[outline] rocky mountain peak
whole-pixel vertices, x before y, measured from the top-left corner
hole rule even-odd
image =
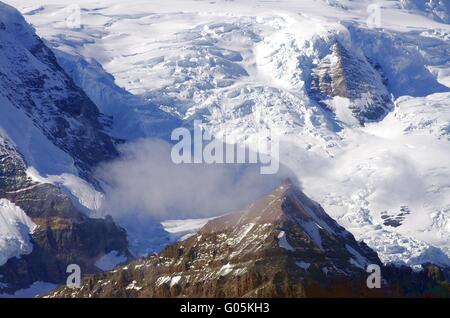
[[[248,224],[280,224],[289,219],[297,219],[300,221],[308,221],[321,218],[323,215],[316,215],[315,205],[302,192],[299,187],[292,182],[288,177],[275,189],[270,193],[264,196],[252,203],[239,210],[215,219],[210,220],[201,231],[209,233],[231,229]]]
[[[54,292],[51,296],[60,297],[100,297],[109,296],[132,297],[141,296],[160,297],[175,296],[180,297],[305,296],[312,285],[351,277],[361,279],[365,274],[365,266],[371,263],[380,263],[376,254],[364,244],[356,241],[351,234],[346,231],[327,215],[319,205],[309,199],[289,180],[285,180],[282,184],[269,194],[240,210],[211,220],[196,234],[182,241],[165,248],[161,253],[119,268],[111,272],[88,277],[80,290],[75,291],[63,288]],[[307,278],[314,272],[314,283]]]
[[[248,224],[252,223],[256,224],[277,223],[285,216],[285,212],[281,207],[281,205],[286,196],[291,195],[296,189],[290,179],[285,179],[274,191],[254,202],[239,210],[218,218],[209,221],[202,229],[205,233],[211,233],[231,229]]]
[[[360,54],[355,50],[347,48],[337,40],[330,48],[330,54],[326,55],[318,64],[311,75],[310,92],[311,96],[321,105],[333,111],[340,120],[349,123],[348,117],[352,116],[361,124],[368,122],[381,120],[393,107],[388,90],[385,85],[386,81],[380,68],[375,62],[371,62],[362,54]],[[342,98],[340,100],[335,97]]]

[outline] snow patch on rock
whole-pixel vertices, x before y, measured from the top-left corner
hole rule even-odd
[[[32,249],[32,245],[30,241],[30,235],[35,230],[36,226],[23,210],[7,199],[0,199],[0,266],[6,263],[8,259],[22,255],[31,253]]]
[[[286,235],[284,231],[281,231],[278,235],[277,237],[279,241],[278,242],[278,243],[280,247],[289,251],[293,251],[296,249],[292,247],[287,240]]]
[[[120,254],[120,252],[116,251],[112,251],[104,255],[99,259],[96,261],[95,266],[104,271],[109,271],[113,269],[122,263],[123,263],[127,260],[126,256]]]

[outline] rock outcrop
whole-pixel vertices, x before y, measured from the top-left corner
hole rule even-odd
[[[125,256],[129,257],[127,237],[125,230],[117,226],[109,216],[104,219],[92,219],[81,212],[64,192],[53,184],[36,182],[29,178],[26,172],[26,164],[23,158],[11,143],[0,136],[0,199],[6,199],[25,212],[37,226],[30,235],[32,247],[31,253],[8,259],[6,263],[0,265],[0,293],[13,293],[16,289],[26,288],[36,281],[41,281],[59,284],[64,282],[67,275],[66,269],[69,264],[79,264],[83,273],[92,273],[100,271],[94,264],[100,257],[112,251],[117,251]]]
[[[310,91],[310,95],[321,105],[335,112],[338,112],[330,101],[335,97],[345,98],[349,101],[346,106],[354,117],[358,120],[360,124],[381,120],[393,107],[390,95],[386,88],[386,81],[379,66],[373,65],[364,57],[360,57],[347,49],[340,42],[336,42],[331,49],[331,53],[323,58],[314,70],[311,76]]]

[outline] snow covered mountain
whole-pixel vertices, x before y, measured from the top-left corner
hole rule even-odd
[[[35,179],[60,185],[80,207],[91,212],[99,211],[104,196],[77,175],[95,184],[88,172],[96,162],[115,157],[111,140],[103,131],[114,137],[129,141],[141,138],[168,136],[173,128],[182,125],[191,128],[192,120],[202,119],[205,127],[219,137],[226,135],[228,141],[245,143],[253,148],[273,130],[281,135],[280,162],[291,170],[302,183],[303,191],[322,206],[341,225],[377,252],[382,262],[417,266],[430,262],[450,267],[450,167],[448,163],[450,156],[450,32],[448,2],[443,0],[417,1],[407,0],[381,1],[373,8],[373,1],[326,0],[282,1],[208,1],[171,0],[160,3],[138,0],[79,1],[80,24],[75,27],[66,21],[73,12],[68,0],[7,0],[21,11],[56,57],[25,29],[16,40],[0,28],[0,36],[11,43],[24,58],[15,60],[19,54],[2,48],[1,66],[9,72],[0,85],[7,85],[0,95],[2,103],[0,122],[4,138],[13,141],[29,166],[26,173]],[[63,102],[52,105],[51,100],[67,100],[61,90],[83,100],[83,111],[75,112]],[[32,101],[38,105],[39,114],[23,111]],[[26,96],[19,105],[6,91]],[[37,92],[23,95],[24,89],[31,81]],[[4,21],[22,21],[16,14],[7,13]],[[9,60],[14,65],[30,64],[29,68],[11,68]],[[24,251],[28,250],[25,239],[19,239]],[[42,88],[35,81],[46,76]],[[104,116],[99,114],[88,99],[92,100]],[[56,73],[57,83],[49,82]],[[35,44],[42,49],[33,50]]]
[[[422,286],[429,286],[422,290],[409,290],[391,279],[390,274],[386,274],[381,291],[367,289],[365,268],[370,264],[382,265],[375,252],[361,242],[357,242],[352,235],[330,218],[320,206],[305,196],[290,180],[286,180],[277,189],[241,210],[211,220],[194,235],[176,244],[168,246],[158,255],[139,260],[110,272],[87,277],[79,290],[62,287],[51,293],[46,297],[236,297],[263,297],[364,296],[424,295],[430,293],[432,288],[449,293],[444,284],[434,282],[425,275],[404,272],[411,285],[421,281]]]
[[[69,196],[60,188],[52,184],[33,181],[26,173],[26,164],[22,157],[10,143],[1,137],[0,139],[0,295],[28,287],[36,282],[43,282],[59,284],[65,280],[67,265],[75,263],[80,265],[84,271],[92,273],[99,270],[95,263],[106,254],[116,251],[126,257],[130,256],[127,247],[127,237],[125,231],[114,223],[111,218],[101,219],[93,219],[88,217],[74,204]]]
[[[331,48],[331,54],[324,57],[314,71],[311,79],[310,90],[312,94],[316,96],[317,101],[334,112],[339,119],[344,122],[351,125],[356,120],[363,124],[368,121],[377,121],[382,119],[393,107],[393,105],[386,87],[386,80],[383,80],[383,75],[363,57],[359,58],[351,56],[347,49],[337,41]],[[344,99],[336,101],[335,97]],[[326,100],[331,98],[331,103]]]
[[[103,126],[100,122],[101,118],[97,108],[81,89],[77,87],[58,64],[52,52],[34,32],[17,10],[2,4],[0,15],[1,26],[0,31],[1,53],[0,60],[1,92],[2,107],[1,126],[4,134],[19,144],[19,150],[32,158],[26,158],[30,162],[37,159],[30,156],[43,156],[42,152],[35,155],[25,143],[30,141],[36,136],[26,136],[34,133],[26,130],[28,125],[32,125],[47,139],[71,157],[81,176],[93,183],[91,168],[98,162],[114,158],[117,154],[111,139],[103,131]],[[20,115],[26,115],[27,120],[21,120]]]
[[[426,1],[414,0],[400,0],[401,6],[406,9],[413,10],[420,13],[431,17],[436,20],[440,22],[446,23],[450,23],[450,2],[443,0],[430,0]]]
[[[29,254],[32,249],[32,245],[29,239],[29,234],[33,233],[36,226],[30,218],[18,207],[11,202],[5,199],[0,199],[0,210],[2,211],[1,218],[0,229],[2,234],[0,238],[0,248],[2,252],[0,255],[0,264],[5,264],[8,259],[13,257],[17,257],[23,254]]]
[[[95,105],[62,69],[51,52],[17,10],[0,2],[0,246],[0,294],[14,292],[19,289],[28,287],[36,282],[60,283],[65,280],[67,264],[78,263],[87,272],[99,271],[94,263],[110,251],[117,251],[128,258],[126,233],[109,218],[101,219],[90,219],[85,213],[89,211],[89,204],[80,199],[74,199],[74,194],[82,194],[83,190],[89,194],[96,195],[99,184],[93,176],[93,167],[98,163],[115,157],[117,152],[111,138],[104,133],[99,112]]]
[[[173,126],[183,122],[189,126],[192,119],[199,118],[217,136],[225,135],[232,141],[254,144],[272,129],[282,135],[280,160],[298,175],[307,194],[319,202],[343,225],[378,251],[383,261],[394,261],[413,265],[424,259],[433,259],[448,264],[449,246],[449,155],[449,42],[450,26],[445,23],[446,1],[382,1],[379,8],[380,26],[368,24],[370,1],[279,1],[272,3],[257,1],[168,1],[165,5],[139,1],[106,1],[100,5],[85,1],[80,4],[81,28],[68,28],[66,21],[68,1],[56,1],[8,1],[18,7],[50,45],[66,70],[98,105],[102,112],[116,117],[111,134],[117,137],[131,139],[155,135],[153,128],[156,122],[158,135],[167,135]],[[396,228],[384,220],[400,215],[404,206],[410,211]],[[131,94],[136,98],[133,102],[115,104],[110,102]]]

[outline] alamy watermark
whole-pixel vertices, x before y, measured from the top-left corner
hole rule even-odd
[[[373,3],[369,5],[368,4],[367,10],[366,10],[369,15],[366,20],[366,23],[368,27],[372,29],[377,28],[381,28],[381,5],[378,3]]]
[[[227,141],[227,135],[219,136],[222,138],[217,138],[211,134],[208,130],[203,128],[201,120],[195,120],[194,123],[193,131],[183,127],[179,127],[172,131],[171,140],[178,142],[172,147],[171,154],[171,159],[176,164],[260,164],[260,174],[276,174],[279,169],[279,137],[277,133],[269,129],[265,135],[258,135],[251,148],[247,145],[241,145]]]
[[[70,264],[69,266],[68,264],[66,271],[69,275],[67,278],[66,282],[66,286],[73,289],[76,288],[80,288],[81,284],[81,269],[79,265],[77,264]]]
[[[366,280],[366,284],[369,289],[372,289],[377,288],[377,289],[381,288],[381,267],[377,264],[369,264],[367,267],[366,272],[370,274]]]

